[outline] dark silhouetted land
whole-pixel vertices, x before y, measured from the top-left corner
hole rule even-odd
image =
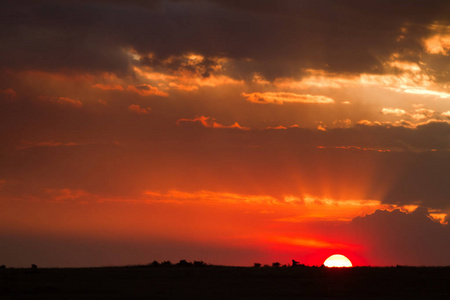
[[[14,269],[8,268],[0,269],[0,299],[127,299],[131,298],[154,299],[439,299],[450,299],[450,267],[399,267],[381,268],[361,267],[345,269],[332,269],[316,267],[233,267],[211,266],[150,266],[90,268],[62,269]]]

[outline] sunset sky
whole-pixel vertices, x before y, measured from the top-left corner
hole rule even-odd
[[[155,260],[202,260],[212,264],[237,265],[288,263],[293,259],[309,265],[321,265],[330,254],[344,254],[356,265],[450,265],[450,111],[450,1],[264,0],[211,0],[109,1],[103,0],[3,1],[0,16],[0,264],[16,267],[40,266],[59,267],[145,264]]]

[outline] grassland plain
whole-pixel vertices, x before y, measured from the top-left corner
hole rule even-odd
[[[167,267],[129,266],[128,267],[15,269],[9,268],[0,270],[0,299],[7,299],[439,299],[450,299],[450,267],[361,267],[349,268],[301,267],[231,267],[221,266],[185,267],[175,266]]]

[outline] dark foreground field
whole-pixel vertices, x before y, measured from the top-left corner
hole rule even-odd
[[[207,267],[144,267],[135,267],[85,268],[75,269],[0,269],[0,299],[128,299],[132,298],[153,299],[439,299],[450,299],[450,268],[413,268],[407,267],[385,268],[373,268],[365,267],[345,269],[334,269],[305,267],[285,268],[256,268],[207,266]]]

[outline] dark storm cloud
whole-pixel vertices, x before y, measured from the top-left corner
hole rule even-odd
[[[448,19],[449,5],[446,1],[347,1],[284,1],[134,1],[125,3],[116,1],[8,1],[1,13],[2,29],[1,66],[45,69],[70,69],[80,71],[97,71],[126,72],[131,62],[124,49],[133,48],[143,55],[152,53],[157,60],[192,52],[201,54],[207,58],[224,57],[236,60],[234,66],[228,70],[236,77],[248,76],[258,71],[268,78],[298,75],[300,68],[312,67],[341,72],[381,72],[380,60],[395,52],[416,53],[422,50],[421,39],[429,33],[426,27],[433,21]],[[404,39],[399,43],[397,39],[404,25],[407,29]],[[413,54],[410,60],[417,60],[418,56]]]
[[[96,5],[79,4],[68,2],[61,3],[49,1],[36,2],[32,1],[10,1],[2,10],[1,14],[2,24],[2,47],[0,47],[0,63],[1,67],[58,71],[79,71],[84,72],[101,71],[123,73],[128,69],[128,59],[124,54],[120,41],[116,40],[112,33],[102,32],[102,28],[104,23],[103,19],[108,17],[103,14],[104,9]]]
[[[363,241],[368,250],[367,259],[375,265],[386,264],[397,265],[426,265],[430,266],[437,265],[450,265],[450,259],[448,255],[450,249],[450,228],[432,220],[425,209],[418,208],[416,211],[408,214],[396,210],[391,212],[385,211],[377,211],[370,215],[355,218],[348,226],[350,231],[356,240]]]

